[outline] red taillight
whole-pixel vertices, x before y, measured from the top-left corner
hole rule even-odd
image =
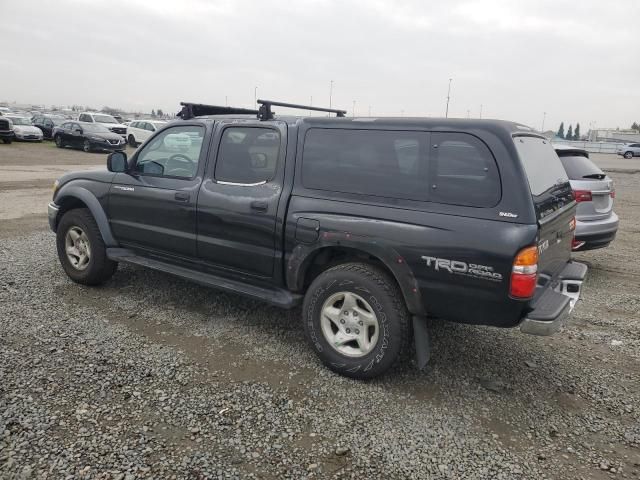
[[[615,199],[615,190],[612,189],[610,192],[610,195],[612,199]]]
[[[591,191],[587,190],[573,190],[573,195],[576,202],[592,201],[592,195]]]
[[[514,298],[524,299],[531,298],[535,292],[537,281],[538,248],[535,246],[525,248],[518,252],[514,260],[512,269],[510,287],[510,296]]]

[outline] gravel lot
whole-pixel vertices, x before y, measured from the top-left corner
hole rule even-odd
[[[70,282],[57,262],[53,235],[47,230],[44,212],[51,181],[42,171],[78,165],[104,165],[105,155],[55,149],[48,144],[0,146],[0,478],[99,479],[311,478],[592,479],[640,477],[640,268],[636,261],[640,228],[639,173],[611,173],[617,188],[616,210],[622,220],[617,240],[609,249],[576,255],[591,266],[582,297],[567,328],[555,337],[539,338],[505,330],[432,322],[434,358],[423,373],[405,364],[380,380],[359,382],[339,377],[321,366],[304,341],[299,311],[285,312],[246,299],[196,286],[170,276],[124,265],[103,288],[87,288]],[[33,181],[10,173],[17,170],[34,172]]]

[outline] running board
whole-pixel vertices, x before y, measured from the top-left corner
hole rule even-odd
[[[124,262],[141,266],[174,275],[202,285],[214,288],[260,300],[282,308],[289,309],[296,307],[301,303],[303,296],[284,289],[257,286],[203,272],[197,271],[165,262],[156,259],[138,255],[130,250],[122,248],[107,248],[106,252],[109,259],[118,262]]]

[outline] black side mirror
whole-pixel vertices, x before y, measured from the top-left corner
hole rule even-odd
[[[73,130],[75,131],[73,132],[79,133],[77,134],[82,134],[83,132],[82,128],[77,128]]]
[[[107,168],[110,172],[119,173],[126,172],[128,168],[127,156],[125,152],[116,151],[109,154],[107,158]]]

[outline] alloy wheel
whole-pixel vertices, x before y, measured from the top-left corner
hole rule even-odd
[[[68,260],[75,269],[80,270],[86,269],[89,264],[91,256],[91,250],[89,240],[85,232],[79,226],[74,226],[69,229],[65,237],[65,250]]]

